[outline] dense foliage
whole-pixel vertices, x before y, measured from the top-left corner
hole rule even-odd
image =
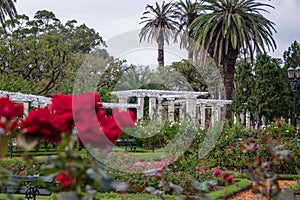
[[[291,99],[289,81],[287,77],[287,73],[285,69],[280,67],[278,60],[271,57],[265,54],[262,54],[257,57],[255,65],[252,67],[250,63],[243,63],[239,65],[235,79],[236,87],[233,102],[231,107],[237,114],[250,111],[253,124],[260,126],[262,117],[266,118],[264,123],[274,121],[274,119],[282,117],[286,118],[290,117],[289,112]]]
[[[6,31],[2,30],[0,36],[1,59],[0,68],[0,76],[5,77],[9,76],[14,78],[10,80],[1,78],[0,85],[2,90],[17,91],[24,85],[25,87],[22,91],[40,94],[47,96],[52,95],[58,92],[65,92],[70,93],[72,90],[72,83],[76,76],[76,71],[80,66],[83,60],[84,55],[93,51],[99,47],[105,45],[100,35],[93,29],[89,28],[84,24],[77,26],[75,20],[67,21],[64,25],[59,21],[51,11],[42,10],[36,12],[33,20],[30,20],[28,16],[24,15],[19,15],[13,20],[7,20],[4,27]],[[23,80],[19,85],[14,81]],[[10,83],[16,87],[9,87]],[[26,87],[27,86],[33,85],[35,87]]]

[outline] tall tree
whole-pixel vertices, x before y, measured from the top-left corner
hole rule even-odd
[[[287,72],[279,65],[278,59],[271,58],[271,57],[265,54],[262,54],[257,57],[256,64],[254,68],[255,78],[255,87],[252,98],[255,104],[257,117],[262,118],[260,117],[265,116],[267,121],[271,121],[275,118],[285,117],[287,119],[290,107],[290,106],[289,83],[287,76]]]
[[[273,31],[276,32],[273,22],[265,18],[260,12],[269,12],[264,8],[275,8],[268,4],[258,2],[255,0],[204,0],[204,8],[207,12],[197,17],[194,21],[191,26],[194,36],[199,45],[206,49],[210,56],[214,59],[216,63],[222,67],[223,71],[225,91],[226,99],[233,99],[235,65],[239,54],[243,52],[244,56],[249,55],[252,61],[256,51],[263,52],[273,50],[277,47],[272,36],[273,35]]]
[[[58,20],[52,12],[46,11],[38,11],[34,17],[34,20],[29,20],[28,16],[17,16],[15,20],[9,20],[5,23],[7,31],[0,35],[0,75],[14,77],[14,79],[1,81],[0,85],[10,90],[8,82],[13,82],[18,81],[17,83],[24,84],[20,80],[26,80],[29,84],[34,85],[34,93],[47,96],[50,96],[58,92],[63,92],[68,93],[72,92],[72,87],[77,74],[76,72],[82,64],[83,56],[95,50],[101,45],[105,45],[100,35],[93,30],[83,25],[75,26],[75,21],[68,21],[65,26]]]
[[[296,41],[294,41],[291,45],[286,51],[285,50],[283,55],[284,65],[284,70],[287,74],[287,70],[289,67],[293,67],[294,68],[300,65],[300,43],[299,43]],[[298,91],[297,96],[297,108],[296,112],[299,113],[300,113],[300,95]],[[290,94],[289,94],[291,99],[292,100],[294,95],[291,86],[290,89]],[[294,114],[294,109],[291,108],[290,113],[291,114],[290,118],[293,118]],[[294,103],[291,100],[291,105]]]
[[[290,67],[294,67],[294,68],[300,65],[300,44],[296,41],[294,41],[288,49],[289,50],[284,51],[283,57],[284,61],[284,66],[287,70]]]
[[[231,107],[237,113],[250,111],[254,120],[255,119],[259,126],[262,118],[265,117],[266,121],[269,122],[277,118],[283,117],[287,118],[289,114],[291,96],[289,96],[289,87],[286,70],[280,67],[279,60],[271,57],[265,54],[261,54],[257,56],[255,65],[252,69],[251,63],[243,63],[239,65],[235,79],[236,89],[234,93],[234,98]]]
[[[15,0],[0,0],[0,20],[3,27],[4,25],[6,20],[6,16],[9,16],[12,20],[17,15],[17,11],[15,7],[15,4],[13,4],[17,1]]]
[[[178,9],[175,13],[180,22],[179,31],[180,38],[181,40],[180,45],[182,48],[186,48],[188,51],[188,58],[190,61],[193,57],[193,48],[192,43],[193,45],[193,40],[191,35],[192,31],[190,30],[190,26],[194,20],[198,17],[203,10],[202,8],[203,2],[202,0],[190,1],[192,0],[181,0],[175,3],[177,9]]]
[[[169,45],[169,40],[174,38],[180,24],[176,20],[176,16],[175,14],[176,8],[172,2],[166,4],[164,0],[161,6],[156,2],[155,7],[148,4],[145,8],[146,11],[142,15],[140,24],[145,24],[141,30],[139,35],[140,41],[145,40],[149,42],[154,40],[158,45],[158,62],[159,66],[164,66],[164,44],[165,40]]]
[[[245,63],[240,63],[237,68],[237,71],[234,80],[235,84],[235,88],[233,101],[230,107],[238,114],[242,113],[246,111],[251,111],[249,112],[254,113],[255,106],[253,106],[252,99],[251,100],[255,87],[255,77],[253,72],[252,65],[248,62],[243,62]]]

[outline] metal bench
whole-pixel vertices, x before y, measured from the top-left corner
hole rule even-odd
[[[0,189],[1,193],[12,194],[24,194],[26,199],[29,200],[36,200],[37,195],[38,196],[50,196],[52,193],[48,190],[44,188],[40,188],[39,186],[35,186],[34,183],[42,182],[43,183],[53,183],[53,179],[51,178],[40,176],[17,176],[13,175],[15,176],[8,176],[7,178],[7,182],[13,183],[17,183],[16,184],[12,184],[4,186],[5,187],[1,186]],[[24,183],[32,183],[31,186],[24,186],[23,182]]]
[[[128,147],[129,149],[130,147],[130,151],[134,151],[135,152],[137,148],[137,146],[135,144],[135,139],[118,139],[116,142],[117,147],[118,145],[122,146],[123,144],[125,147],[126,152]]]

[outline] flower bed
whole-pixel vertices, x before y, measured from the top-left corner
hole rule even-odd
[[[124,128],[133,128],[136,119],[131,111],[122,112],[115,108],[109,116],[100,102],[100,95],[93,93],[85,93],[81,95],[67,95],[59,94],[53,97],[51,105],[45,108],[39,108],[30,112],[28,116],[23,119],[19,120],[18,116],[22,113],[22,106],[11,102],[8,98],[0,98],[0,142],[3,147],[8,147],[7,143],[12,136],[17,138],[18,146],[26,150],[32,149],[43,140],[57,143],[58,147],[57,156],[36,160],[26,157],[26,162],[14,161],[5,162],[1,161],[1,165],[8,170],[2,170],[0,176],[15,174],[20,175],[32,175],[37,173],[54,178],[56,182],[50,189],[58,194],[65,191],[69,195],[74,195],[80,198],[87,195],[94,197],[100,191],[114,190],[123,193],[138,193],[145,192],[162,195],[169,194],[177,195],[184,194],[201,196],[223,187],[223,192],[215,192],[230,195],[238,190],[236,181],[241,175],[232,171],[248,171],[248,178],[260,182],[271,180],[275,186],[279,177],[273,172],[290,171],[294,173],[299,161],[298,141],[287,139],[296,133],[287,132],[291,128],[284,124],[277,123],[277,129],[273,125],[264,130],[252,132],[241,127],[224,127],[221,138],[216,143],[211,153],[201,159],[198,157],[199,149],[207,133],[184,124],[166,124],[160,133],[163,137],[155,137],[159,147],[171,141],[177,131],[183,128],[183,134],[196,133],[192,144],[185,152],[181,152],[183,156],[175,158],[167,157],[158,161],[151,162],[145,159],[135,160],[129,158],[126,153],[121,151],[113,152],[112,146],[119,136]],[[169,152],[180,151],[183,144],[181,140],[168,151]],[[83,146],[87,149],[86,154],[82,155],[78,149]],[[1,156],[5,155],[7,149],[0,152]],[[243,138],[242,141],[236,141],[232,138]],[[104,161],[99,158],[106,152]],[[134,130],[144,130],[143,134],[147,131],[140,127]],[[111,155],[117,156],[112,160]],[[256,189],[256,193],[263,192]],[[281,135],[277,132],[285,132]],[[280,190],[276,189],[276,195]],[[290,159],[294,162],[289,164]],[[286,147],[292,149],[287,151]],[[147,140],[140,141],[147,143]]]

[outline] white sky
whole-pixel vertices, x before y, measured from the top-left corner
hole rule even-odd
[[[17,9],[19,14],[26,14],[32,18],[35,12],[39,10],[48,10],[54,12],[57,18],[64,22],[74,19],[78,21],[77,25],[85,23],[88,27],[93,28],[98,32],[113,50],[109,50],[110,54],[116,57],[121,57],[127,59],[129,63],[148,65],[156,64],[157,50],[156,44],[149,45],[145,44],[139,45],[138,32],[142,25],[139,25],[140,19],[147,3],[154,6],[155,0],[120,0],[116,1],[110,0],[17,0]],[[269,54],[274,57],[282,58],[283,52],[290,46],[292,42],[296,40],[300,43],[300,0],[261,0],[274,6],[275,9],[270,10],[270,14],[264,13],[265,16],[276,24],[275,28],[278,32],[273,35],[277,44],[277,49]],[[185,57],[185,52],[181,51],[175,51],[176,47],[167,47],[165,57],[167,65],[176,60],[178,61]],[[163,1],[157,0],[158,3]],[[118,53],[113,53],[115,51]]]

